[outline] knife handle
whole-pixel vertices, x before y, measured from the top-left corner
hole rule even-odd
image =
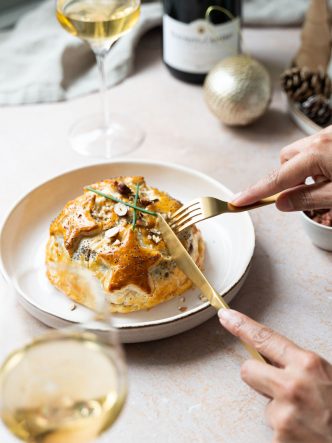
[[[267,363],[265,359],[255,348],[241,340],[240,341],[244,347],[251,356],[253,358],[264,363]]]
[[[262,355],[252,346],[244,342],[243,340],[239,339],[242,344],[247,351],[251,356],[253,358],[259,361],[266,363],[266,361]],[[226,302],[223,297],[219,294],[213,289],[213,290],[215,294],[214,301],[213,305],[218,309],[230,309],[229,305]]]

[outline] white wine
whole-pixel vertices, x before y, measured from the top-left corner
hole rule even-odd
[[[106,41],[114,41],[127,32],[134,26],[138,19],[140,14],[140,6],[138,1],[134,0],[59,0],[57,4],[57,10],[56,12],[58,20],[65,30],[75,36],[94,44],[102,43]]]
[[[9,356],[0,370],[1,416],[5,424],[13,434],[25,441],[43,443],[91,443],[95,438],[112,425],[122,409],[126,395],[124,380],[124,367],[117,357],[115,349],[99,341],[94,334],[88,333],[65,335],[55,333],[46,336]]]

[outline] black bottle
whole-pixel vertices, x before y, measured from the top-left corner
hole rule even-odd
[[[163,56],[164,62],[172,74],[178,79],[192,83],[203,83],[205,77],[209,70],[219,61],[228,56],[237,54],[240,50],[240,38],[241,0],[164,0],[163,35]],[[208,17],[209,21],[205,18],[208,8],[210,8]]]

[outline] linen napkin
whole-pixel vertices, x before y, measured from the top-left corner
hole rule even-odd
[[[55,17],[55,0],[48,0],[22,17],[17,23],[14,29],[8,33],[0,42],[0,105],[8,105],[27,104],[59,101],[81,96],[97,89],[99,84],[97,70],[94,57],[88,45],[73,37],[61,28]],[[161,2],[142,5],[140,21],[128,34],[121,38],[111,50],[106,59],[106,72],[107,86],[109,87],[123,80],[131,71],[133,60],[134,49],[141,36],[149,29],[161,23],[162,9]]]
[[[253,26],[289,26],[300,25],[302,22],[311,0],[292,0],[294,1],[286,0],[271,1],[263,0],[244,0],[244,23]],[[331,9],[332,4],[332,0],[328,0],[328,3]]]

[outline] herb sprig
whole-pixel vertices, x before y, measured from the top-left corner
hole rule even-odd
[[[137,217],[137,211],[138,210],[134,209],[133,219],[132,226],[132,230],[134,231],[136,227]],[[134,205],[137,206],[137,204],[139,196],[139,190],[140,186],[138,183],[136,186],[136,191],[134,201]]]
[[[111,195],[107,194],[104,193],[89,186],[88,185],[85,189],[90,191],[105,198],[113,201],[119,203],[121,203],[142,213],[144,213],[157,217],[158,215],[156,212],[150,211],[144,208],[138,207],[138,206],[121,200]]]

